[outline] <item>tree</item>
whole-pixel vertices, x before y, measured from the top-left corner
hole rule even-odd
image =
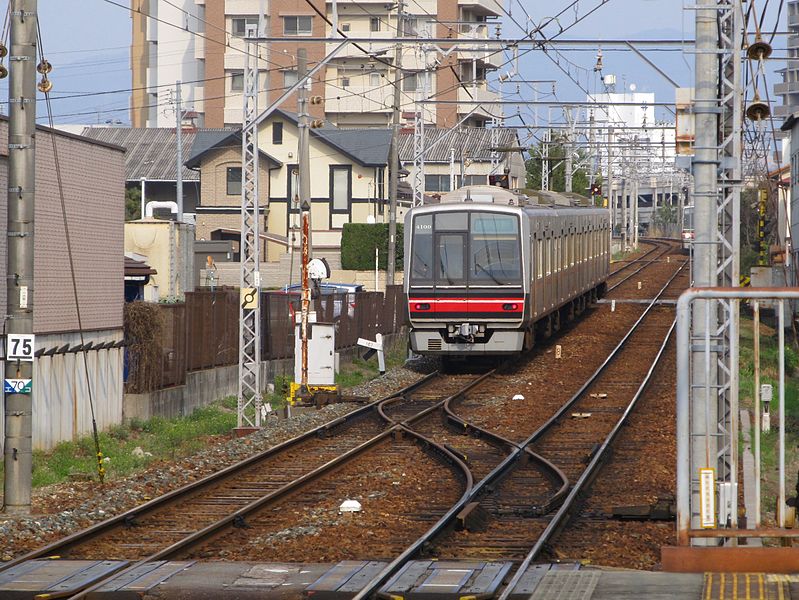
[[[559,137],[552,140],[549,144],[549,156],[548,165],[550,173],[549,178],[549,189],[554,191],[561,192],[565,191],[565,162],[564,158],[566,154],[563,137]],[[526,161],[527,181],[527,189],[541,190],[543,160],[542,155],[543,143],[530,148],[530,158]],[[572,191],[586,197],[590,195],[589,189],[590,177],[586,169],[578,168],[573,171],[572,180]],[[578,150],[573,158],[573,164],[576,165],[585,160],[587,155],[582,151]]]
[[[138,186],[127,186],[125,192],[125,221],[137,220],[141,215],[141,188]]]

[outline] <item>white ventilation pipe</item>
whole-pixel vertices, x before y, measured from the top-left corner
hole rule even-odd
[[[154,209],[161,208],[169,208],[172,214],[177,214],[178,210],[177,202],[173,201],[151,201],[146,203],[146,207],[145,216],[148,218],[152,217]]]

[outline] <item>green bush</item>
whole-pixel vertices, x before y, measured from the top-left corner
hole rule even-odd
[[[381,270],[385,270],[387,266],[388,240],[388,224],[380,223],[373,224],[353,223],[344,224],[341,245],[341,256],[342,268],[350,270],[374,270],[375,247],[379,249],[378,263]],[[398,222],[396,240],[396,257],[395,268],[400,271],[403,267],[403,225]]]

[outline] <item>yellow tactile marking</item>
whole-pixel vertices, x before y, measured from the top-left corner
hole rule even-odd
[[[704,588],[702,596],[703,600],[764,600],[786,600],[790,597],[787,591],[789,584],[799,582],[799,575],[788,575],[753,573],[709,573],[704,574]]]

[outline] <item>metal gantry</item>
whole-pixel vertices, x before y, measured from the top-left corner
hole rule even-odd
[[[259,71],[257,61],[258,44],[247,39],[245,56],[242,141],[241,241],[240,246],[240,287],[242,291],[240,311],[239,360],[239,384],[237,406],[239,428],[260,427],[261,421],[262,400],[260,380],[260,273],[259,269],[260,259],[259,205],[258,188],[259,157],[258,144],[258,109]]]
[[[695,232],[692,272],[694,286],[733,288],[739,286],[740,256],[740,205],[743,111],[741,68],[744,20],[741,0],[700,0],[696,13],[696,138],[693,170],[694,176]],[[707,515],[702,512],[702,498],[708,498],[707,484],[704,489],[699,474],[712,472],[712,492],[718,500],[713,515],[718,526],[737,529],[738,509],[738,384],[739,296],[733,294],[726,297],[716,296],[699,299],[691,306],[689,337],[688,391],[690,415],[677,415],[690,426],[686,441],[690,454],[689,464],[678,465],[678,470],[685,468],[678,480],[678,495],[684,499],[678,510],[678,527],[681,544],[705,544],[711,542],[691,539],[687,531],[707,525]]]

